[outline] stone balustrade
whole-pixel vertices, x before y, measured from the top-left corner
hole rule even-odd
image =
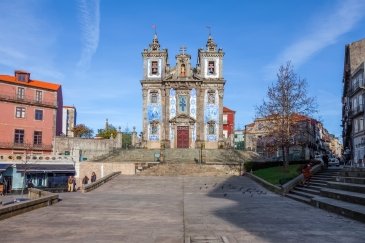
[[[84,193],[86,193],[95,189],[99,187],[108,181],[121,174],[121,171],[117,172],[114,172],[106,176],[101,178],[90,184],[84,185],[83,184],[82,191]]]
[[[5,206],[0,207],[0,220],[1,220],[20,214],[28,212],[35,209],[47,206],[49,206],[58,202],[59,200],[59,195],[33,188],[29,188],[28,191],[28,200],[14,203],[15,204],[9,204]]]

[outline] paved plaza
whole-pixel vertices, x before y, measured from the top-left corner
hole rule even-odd
[[[62,201],[55,205],[39,209],[1,221],[0,242],[131,242],[135,243],[148,242],[305,242],[365,242],[365,224],[333,214],[287,198],[271,193],[246,177],[158,177],[136,176],[119,176],[96,190],[86,194],[78,193],[68,193],[60,194]]]

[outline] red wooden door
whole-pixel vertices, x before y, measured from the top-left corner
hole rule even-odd
[[[187,126],[178,126],[177,129],[177,148],[189,148],[189,127]]]

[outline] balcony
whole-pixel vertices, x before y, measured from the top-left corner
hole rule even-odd
[[[33,97],[25,96],[18,96],[15,94],[9,94],[0,93],[0,101],[10,102],[20,104],[33,105],[41,107],[52,108],[57,109],[57,103],[55,102],[44,100],[37,100]]]
[[[12,143],[0,142],[0,149],[15,149],[24,150],[43,151],[52,151],[53,146],[52,145],[40,144],[19,143]]]
[[[364,80],[362,79],[358,79],[357,81],[352,84],[350,89],[350,93],[353,94],[359,90],[362,89],[364,89],[365,83],[364,85]]]
[[[362,114],[364,111],[364,105],[362,104],[359,105],[355,107],[352,107],[351,112],[350,110],[351,117],[353,117],[357,115]]]

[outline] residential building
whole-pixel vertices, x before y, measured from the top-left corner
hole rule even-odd
[[[223,77],[223,59],[224,53],[222,49],[218,48],[212,37],[209,35],[205,49],[198,49],[197,65],[194,68],[190,60],[191,56],[187,52],[185,47],[180,47],[180,53],[175,56],[176,64],[173,68],[168,63],[168,49],[160,49],[159,41],[156,34],[155,34],[151,44],[142,52],[143,62],[143,80],[141,80],[143,99],[142,115],[143,119],[143,146],[150,149],[155,148],[199,148],[214,149],[224,147],[223,128],[223,101],[225,81]]]
[[[332,134],[330,134],[329,150],[330,150],[333,155],[337,157],[341,157],[342,155],[343,149],[342,144],[341,144],[339,139]]]
[[[63,117],[62,124],[62,134],[68,137],[74,137],[73,128],[75,127],[76,123],[76,116],[77,118],[76,108],[73,106],[63,106],[63,114],[62,119]]]
[[[364,73],[365,49],[365,38],[345,46],[345,56],[344,65],[343,86],[342,109],[343,144],[346,153],[347,160],[351,159],[357,163],[365,158],[365,140],[364,117],[364,102],[365,96]]]
[[[0,75],[0,146],[0,154],[50,154],[52,151],[52,143],[55,136],[61,134],[62,124],[62,92],[61,85],[32,79],[29,72],[21,71],[15,71],[15,75]]]
[[[235,130],[234,133],[234,148],[240,150],[244,150],[245,146],[245,137],[244,130]]]
[[[223,107],[223,134],[224,138],[226,141],[226,145],[229,147],[234,147],[234,137],[235,119],[235,114],[236,112],[226,107]]]
[[[315,153],[318,149],[316,143],[316,127],[319,122],[309,117],[297,114],[290,118],[293,120],[297,130],[296,134],[291,139],[291,145],[289,149],[289,155],[291,160],[309,159],[314,156]],[[268,159],[278,159],[282,157],[282,150],[277,147],[272,137],[270,137],[268,129],[270,129],[270,120],[273,118],[258,118],[252,123],[245,126],[244,136],[245,140],[245,150],[253,151]]]

